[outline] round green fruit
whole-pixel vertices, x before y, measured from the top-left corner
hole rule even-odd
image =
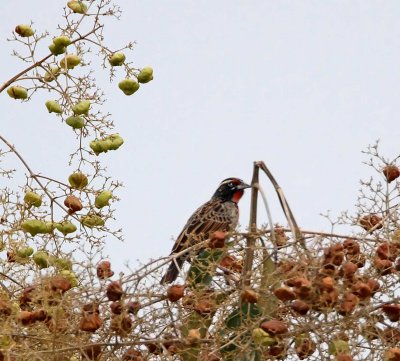
[[[66,52],[66,47],[62,46],[57,46],[53,43],[48,46],[48,47],[50,51],[53,55],[58,55],[62,54]]]
[[[53,44],[57,47],[66,47],[71,44],[71,41],[69,37],[65,36],[60,36],[53,39]]]
[[[88,228],[100,227],[104,226],[105,222],[100,216],[93,214],[91,215],[87,215],[82,217],[81,219],[81,223],[85,226],[90,227]]]
[[[27,220],[21,223],[21,227],[23,231],[29,233],[33,236],[40,233],[45,233],[46,228],[46,223],[42,221],[38,220]]]
[[[108,139],[111,143],[109,147],[109,150],[117,150],[124,142],[123,138],[118,134],[113,134],[108,137]]]
[[[57,78],[60,72],[60,68],[57,66],[53,67],[52,66],[48,72],[47,70],[44,76],[43,79],[46,82],[50,82]]]
[[[139,89],[140,85],[135,81],[131,79],[125,79],[121,81],[120,80],[118,87],[123,91],[125,95],[131,95],[133,94]]]
[[[102,191],[95,199],[95,206],[99,209],[109,205],[109,201],[112,197],[112,192],[108,191]]]
[[[57,101],[51,100],[47,100],[45,104],[49,112],[50,113],[55,112],[53,113],[58,113],[58,114],[62,113],[62,110],[60,105]]]
[[[84,121],[82,117],[76,116],[70,116],[65,120],[66,124],[70,126],[75,129],[80,129],[84,127]]]
[[[331,342],[328,347],[328,352],[332,355],[337,355],[342,353],[346,353],[350,351],[350,349],[347,341],[342,340],[338,339],[338,340],[331,341]]]
[[[52,263],[57,269],[64,270],[72,270],[72,261],[68,259],[60,258],[55,258]]]
[[[79,56],[72,54],[67,54],[60,62],[60,67],[70,69],[72,69],[79,64],[80,64],[81,60]]]
[[[87,115],[90,108],[90,101],[88,100],[83,100],[77,103],[72,107],[72,112],[73,110],[74,114],[80,115],[84,114]]]
[[[85,4],[81,1],[69,1],[67,4],[67,5],[74,13],[85,14],[87,11],[87,5]]]
[[[73,271],[69,270],[62,270],[60,273],[60,275],[64,277],[70,281],[73,288],[78,286],[78,279],[76,275]]]
[[[124,62],[126,58],[124,53],[120,52],[116,53],[114,53],[109,59],[109,63],[113,66],[121,66]]]
[[[72,223],[68,221],[63,221],[65,222],[57,223],[55,225],[56,229],[65,235],[75,232],[77,229],[77,227]]]
[[[271,346],[277,343],[276,339],[274,338],[269,334],[262,329],[260,328],[254,328],[252,332],[252,337],[255,343],[265,346]]]
[[[27,90],[23,87],[19,86],[12,86],[7,89],[7,92],[9,96],[15,99],[26,99],[28,96]]]
[[[72,187],[78,189],[82,189],[86,187],[88,183],[88,179],[87,176],[80,172],[75,172],[69,176],[68,180],[71,186]]]
[[[34,252],[34,249],[31,247],[23,247],[25,248],[18,249],[16,252],[17,256],[19,256],[21,258],[27,258],[31,256]]]
[[[33,259],[37,266],[41,269],[46,268],[50,266],[49,259],[49,255],[44,251],[38,251],[33,254]]]
[[[144,67],[140,72],[137,77],[139,83],[147,83],[153,80],[153,69],[150,67]]]
[[[22,37],[28,37],[33,35],[34,33],[33,29],[28,25],[20,24],[21,25],[17,25],[15,29],[15,32]]]
[[[42,203],[42,201],[41,196],[34,192],[29,191],[25,194],[24,199],[24,201],[27,206],[29,207],[33,206],[36,207],[40,207]]]

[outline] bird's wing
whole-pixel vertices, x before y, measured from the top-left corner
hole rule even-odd
[[[228,214],[227,214],[225,206],[217,199],[212,199],[197,209],[189,219],[176,241],[172,249],[171,254],[180,252],[180,251],[201,241],[206,240],[209,235],[216,231],[227,231],[236,226],[236,224],[232,224],[232,217]]]

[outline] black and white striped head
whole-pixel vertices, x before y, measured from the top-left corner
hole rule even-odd
[[[244,193],[244,189],[252,187],[245,183],[239,178],[227,178],[221,182],[213,196],[213,198],[217,198],[221,199],[225,201],[232,201],[236,203],[240,200]]]

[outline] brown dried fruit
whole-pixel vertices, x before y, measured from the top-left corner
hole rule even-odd
[[[279,226],[276,226],[274,229],[276,245],[279,247],[285,246],[286,245],[289,238],[286,234],[284,228]]]
[[[119,335],[122,336],[126,336],[132,329],[133,324],[131,318],[126,314],[122,314],[120,315],[113,315],[111,319],[111,323],[110,328],[114,331]]]
[[[280,287],[275,290],[274,291],[275,296],[282,301],[286,301],[293,300],[296,298],[296,295],[292,289],[288,287],[284,286],[282,287]]]
[[[11,315],[12,309],[10,303],[8,301],[0,299],[0,316],[7,316]]]
[[[32,312],[33,317],[35,321],[37,321],[41,322],[46,320],[48,316],[46,311],[44,309],[40,309]]]
[[[100,317],[97,313],[87,313],[82,316],[82,317],[80,321],[79,329],[82,331],[90,332],[94,332],[99,329],[102,325],[102,321]]]
[[[68,208],[69,212],[69,214],[72,214],[78,211],[82,210],[83,206],[80,200],[76,196],[70,195],[66,197],[66,198],[64,201],[64,205]]]
[[[361,281],[357,281],[352,287],[352,293],[359,297],[361,299],[365,299],[371,297],[372,293],[370,286],[368,284]]]
[[[115,301],[111,303],[110,308],[112,313],[115,314],[121,314],[123,310],[123,306],[121,302],[119,301]]]
[[[20,306],[22,308],[29,306],[29,304],[33,302],[33,301],[36,297],[35,293],[36,289],[34,286],[30,286],[26,288],[25,288],[22,293],[19,300]]]
[[[392,273],[393,271],[393,263],[389,260],[388,260],[376,258],[374,260],[374,266],[378,272],[382,275],[387,275]]]
[[[319,283],[318,285],[320,290],[323,291],[331,291],[333,290],[336,283],[334,279],[331,277],[324,277]]]
[[[358,268],[360,268],[364,267],[366,261],[366,257],[362,254],[361,253],[357,255],[348,255],[348,261],[352,262],[357,265]]]
[[[323,292],[323,293],[319,295],[317,308],[321,307],[324,308],[330,308],[334,306],[337,302],[339,296],[339,292],[335,289],[332,290],[328,292]]]
[[[126,303],[127,312],[132,314],[136,315],[141,308],[142,307],[140,303],[141,302],[135,301],[130,301]]]
[[[283,345],[273,345],[271,346],[270,346],[267,352],[267,355],[265,356],[271,356],[275,359],[283,359],[286,355],[286,347]]]
[[[367,281],[367,285],[370,287],[372,294],[376,293],[380,288],[380,286],[379,282],[373,279],[368,279]]]
[[[383,338],[387,343],[396,345],[400,343],[400,329],[391,327],[387,327],[383,332]]]
[[[399,321],[400,319],[400,304],[386,304],[381,307],[383,311],[390,321],[395,322]]]
[[[111,269],[111,263],[108,261],[101,261],[97,266],[96,270],[97,276],[101,279],[105,279],[113,276],[114,274],[114,273]]]
[[[184,296],[184,292],[185,286],[183,285],[171,285],[167,290],[167,298],[172,302],[176,302]]]
[[[238,273],[242,272],[243,267],[241,263],[234,257],[230,255],[226,255],[228,256],[223,257],[220,262],[220,266],[230,270],[234,272],[238,272]]]
[[[388,183],[392,182],[394,180],[400,176],[400,172],[397,166],[393,165],[388,165],[384,167],[383,172],[384,175]]]
[[[50,286],[53,291],[58,292],[64,293],[70,289],[72,288],[72,285],[70,281],[66,278],[62,276],[55,276],[50,279]]]
[[[146,344],[146,348],[147,347],[150,354],[158,355],[162,353],[162,349],[160,345],[153,343],[150,343]]]
[[[310,297],[312,290],[312,284],[310,280],[303,278],[299,278],[301,279],[297,280],[301,282],[296,283],[297,285],[294,289],[294,291],[297,297],[301,299],[307,299]]]
[[[226,233],[221,231],[217,231],[213,233],[212,237],[209,241],[208,243],[208,247],[212,249],[221,248],[222,248],[226,245],[225,244]]]
[[[376,251],[376,256],[380,259],[395,261],[398,255],[398,251],[396,246],[387,242],[384,242],[379,245]]]
[[[353,359],[351,355],[342,353],[343,354],[338,354],[335,359],[335,361],[353,361]]]
[[[355,295],[352,293],[346,293],[340,304],[338,309],[338,313],[343,316],[350,314],[355,308],[358,304],[359,302],[359,298]]]
[[[21,324],[25,326],[33,324],[36,321],[34,316],[32,312],[21,310],[17,316],[17,319]]]
[[[389,350],[385,351],[384,356],[384,361],[400,361],[400,348],[396,347],[394,348],[390,348]]]
[[[358,268],[356,264],[352,262],[349,261],[349,262],[344,263],[341,269],[340,274],[343,275],[344,278],[348,279],[352,279],[357,271],[358,271]]]
[[[257,292],[251,289],[246,289],[241,292],[241,301],[245,303],[253,303],[251,304],[257,303],[258,299],[259,296]]]
[[[315,351],[316,350],[316,346],[314,342],[308,337],[303,337],[301,336],[295,339],[295,349],[298,356],[300,360],[307,358],[312,355]]]
[[[359,223],[361,227],[368,231],[380,229],[383,227],[382,220],[383,219],[375,214],[371,214],[363,216],[359,219]]]
[[[193,308],[194,310],[195,311],[201,315],[206,315],[211,313],[215,307],[215,305],[212,301],[204,299],[199,301],[195,304]]]
[[[123,356],[122,361],[145,361],[145,359],[140,351],[133,348],[129,348]]]
[[[188,334],[186,338],[187,343],[190,345],[194,345],[198,343],[201,339],[200,329],[189,329]]]
[[[293,301],[290,307],[296,312],[301,315],[306,315],[310,309],[310,305],[307,303],[301,300],[297,300]]]
[[[287,325],[282,321],[276,319],[272,319],[274,320],[265,321],[261,323],[260,327],[266,332],[267,332],[272,335],[275,335],[287,333],[288,331]]]
[[[82,307],[82,311],[86,313],[92,314],[94,313],[99,314],[100,312],[99,308],[99,304],[96,302],[93,302],[86,304]]]
[[[97,344],[93,344],[83,348],[82,353],[81,351],[84,360],[91,360],[95,361],[98,360],[102,352],[101,346]]]
[[[112,281],[107,287],[106,294],[109,300],[111,301],[115,301],[120,300],[121,296],[123,295],[123,291],[121,286],[119,282],[117,281]]]
[[[352,239],[346,239],[343,243],[346,255],[356,255],[360,253],[360,246],[358,242],[356,240]]]

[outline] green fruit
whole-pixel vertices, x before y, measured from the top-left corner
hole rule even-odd
[[[26,99],[28,96],[27,90],[24,88],[20,86],[12,86],[7,89],[7,91],[8,95],[13,98],[16,99]]]
[[[80,64],[81,60],[79,56],[72,54],[67,54],[60,62],[60,67],[70,69],[72,69],[79,64]]]
[[[53,43],[48,46],[48,47],[50,51],[53,55],[58,55],[62,54],[66,52],[66,47],[62,46],[57,46]]]
[[[68,125],[75,129],[81,129],[83,126],[84,128],[84,119],[78,116],[69,116],[65,121]]]
[[[70,281],[72,287],[77,287],[78,285],[78,280],[76,275],[73,271],[69,270],[62,270],[60,273],[60,275],[64,277]]]
[[[33,236],[40,233],[41,234],[51,233],[53,231],[54,227],[54,226],[52,222],[44,222],[40,220],[29,220],[22,222],[21,225],[22,230],[26,232],[31,234]]]
[[[49,71],[46,72],[43,78],[44,81],[46,82],[50,82],[57,78],[60,72],[60,68],[57,66],[53,67],[51,67]]]
[[[24,247],[26,248],[22,248],[16,251],[16,253],[19,257],[23,258],[27,258],[31,256],[34,252],[34,249],[31,247]]]
[[[68,259],[59,258],[55,258],[52,263],[53,263],[56,268],[63,270],[72,270],[72,261],[71,261]]]
[[[85,4],[81,1],[69,1],[67,4],[67,5],[74,13],[85,14],[87,11],[87,5]]]
[[[95,140],[90,142],[89,145],[96,155],[100,154],[100,153],[109,151],[110,150],[117,150],[124,142],[123,138],[118,134],[114,134],[100,140]]]
[[[68,179],[69,183],[70,183],[71,187],[78,189],[82,189],[86,187],[88,183],[88,179],[87,176],[80,172],[76,172],[76,173],[71,174]]]
[[[99,209],[109,205],[109,201],[112,197],[112,192],[108,191],[102,191],[95,199],[95,206]]]
[[[53,113],[58,113],[58,114],[62,113],[62,110],[60,105],[57,101],[51,100],[47,100],[45,104],[49,112],[50,113],[55,112]]]
[[[57,223],[55,225],[56,229],[65,235],[75,232],[77,229],[77,227],[72,223],[68,221],[63,221],[65,222]]]
[[[346,353],[350,351],[350,349],[347,341],[341,340],[340,339],[338,340],[331,341],[331,342],[328,347],[328,351],[331,355],[335,355],[343,353]]]
[[[153,80],[153,69],[150,67],[144,67],[140,72],[137,77],[139,83],[147,83]]]
[[[53,42],[56,47],[66,47],[71,44],[71,41],[69,37],[65,36],[60,36],[53,39]]]
[[[255,343],[265,346],[271,346],[277,343],[276,339],[274,338],[269,334],[262,329],[260,328],[254,328],[252,332],[252,337]]]
[[[90,227],[88,228],[99,227],[104,226],[105,222],[100,216],[93,214],[91,215],[87,215],[82,217],[81,219],[81,223],[85,226]]]
[[[28,25],[19,24],[21,25],[17,25],[15,29],[15,32],[22,37],[28,37],[33,35],[34,33],[33,29]]]
[[[121,66],[124,62],[126,58],[124,53],[120,52],[116,53],[114,53],[109,59],[109,63],[113,66]]]
[[[80,115],[84,114],[87,115],[90,108],[90,101],[88,100],[83,100],[77,103],[72,107],[72,112],[73,110],[74,114]]]
[[[34,206],[35,207],[40,207],[42,203],[42,201],[41,196],[33,192],[29,191],[25,194],[24,199],[24,201],[28,207]]]
[[[140,85],[135,81],[131,79],[125,79],[119,82],[119,88],[123,91],[125,95],[131,95],[133,94],[139,89]]]
[[[49,255],[44,251],[38,251],[33,254],[33,259],[37,266],[41,269],[49,267],[50,263],[49,262]]]

